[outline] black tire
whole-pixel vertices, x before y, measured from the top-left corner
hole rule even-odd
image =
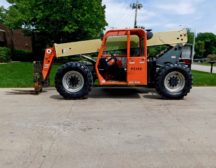
[[[156,90],[163,98],[172,99],[181,99],[189,93],[191,88],[192,88],[192,76],[191,71],[187,66],[180,64],[168,64],[164,67],[161,67],[157,73],[156,76]]]
[[[88,67],[85,65],[81,63],[77,62],[70,62],[61,66],[58,70],[55,77],[55,86],[60,95],[64,97],[66,99],[75,99],[87,97],[88,94],[91,89],[93,83],[93,79],[92,74]]]

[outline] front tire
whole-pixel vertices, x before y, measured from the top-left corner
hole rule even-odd
[[[88,67],[81,63],[77,62],[71,62],[61,66],[58,70],[55,77],[55,86],[60,95],[64,97],[66,99],[75,99],[82,98],[87,96],[91,88],[93,83],[93,79],[92,74]]]
[[[187,66],[180,64],[168,64],[164,67],[161,67],[158,72],[156,76],[156,89],[159,94],[163,97],[169,99],[181,99],[189,93],[191,88],[192,88],[192,78],[191,71]]]

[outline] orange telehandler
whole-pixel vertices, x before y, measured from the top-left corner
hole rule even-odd
[[[139,86],[154,87],[161,96],[168,99],[181,99],[188,94],[192,86],[191,66],[192,56],[192,45],[187,44],[187,33],[186,29],[176,31],[152,33],[151,31],[139,28],[135,28],[133,29],[120,29],[107,31],[101,41],[100,39],[58,44],[54,44],[54,47],[46,49],[42,68],[40,72],[36,71],[34,79],[35,79],[35,91],[39,93],[42,89],[42,83],[48,78],[53,62],[54,58],[73,56],[78,56],[82,58],[83,61],[69,62],[61,66],[58,70],[55,77],[55,86],[60,95],[67,99],[74,99],[86,97],[90,91],[93,84],[97,78],[100,86]],[[148,57],[148,46],[168,45],[168,48],[154,57]],[[96,60],[87,55],[93,53],[98,53]],[[38,68],[37,63],[35,63],[36,70]]]

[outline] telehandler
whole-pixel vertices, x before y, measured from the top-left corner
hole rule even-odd
[[[192,86],[191,64],[192,60],[192,45],[187,44],[187,30],[183,29],[178,31],[162,32],[152,33],[151,30],[146,30],[142,28],[136,28],[132,29],[124,29],[110,30],[106,32],[102,39],[91,40],[67,43],[59,44],[54,44],[54,47],[46,49],[42,68],[38,70],[38,63],[35,61],[35,74],[34,78],[35,82],[35,91],[39,93],[42,89],[42,83],[48,78],[53,62],[54,58],[58,58],[72,56],[79,56],[83,61],[69,62],[61,66],[58,70],[55,77],[55,86],[60,95],[67,99],[75,99],[87,97],[96,79],[100,86],[137,86],[154,87],[159,94],[164,98],[169,99],[181,99],[189,93]],[[158,54],[154,57],[148,57],[148,47],[153,46],[158,46],[160,45],[168,45],[169,47],[164,51]],[[94,59],[88,55],[94,53],[98,53],[97,59]]]

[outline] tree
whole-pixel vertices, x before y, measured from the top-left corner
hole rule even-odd
[[[205,42],[203,41],[196,41],[195,50],[195,57],[198,58],[203,58],[205,54],[204,54],[206,50],[205,47]]]
[[[148,47],[148,57],[155,57],[156,56],[162,52],[168,49],[170,47],[166,45],[161,45],[159,46],[152,46]]]
[[[206,57],[210,54],[216,54],[216,35],[215,35],[212,33],[200,33],[197,35],[196,42],[196,56],[199,57]]]
[[[99,37],[99,34],[104,28],[107,24],[105,20],[105,6],[102,5],[102,0],[7,0],[11,5],[6,13],[5,24],[12,29],[16,29],[20,28],[24,29],[28,32],[33,33],[34,43],[35,44],[34,48],[35,52],[40,49],[44,48],[48,45],[54,43],[58,43],[74,41],[95,38]]]
[[[187,30],[188,38],[188,43],[193,44],[194,40],[195,33],[191,31],[192,30],[188,28]]]
[[[102,29],[106,26],[105,15],[105,6],[102,6],[102,0],[65,0],[6,0],[12,4],[7,13],[6,22],[7,25],[12,28],[23,28],[29,31],[34,31],[41,32],[49,34],[50,39],[56,42],[62,42],[76,40],[93,38],[97,36]]]
[[[1,24],[4,23],[5,18],[6,14],[6,9],[5,11],[4,7],[0,6],[0,22]]]

